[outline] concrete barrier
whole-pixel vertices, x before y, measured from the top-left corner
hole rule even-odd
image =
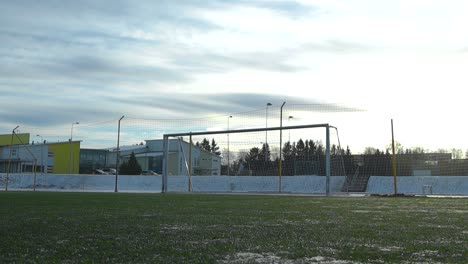
[[[256,192],[275,193],[279,191],[279,178],[275,176],[192,176],[192,191],[197,192]],[[468,176],[403,176],[397,178],[398,193],[417,194],[464,195],[468,195]],[[71,175],[37,174],[36,179],[36,190],[77,191],[114,191],[115,181],[115,175]],[[321,194],[325,193],[326,177],[322,176],[283,176],[281,192],[288,193],[300,193]],[[162,176],[134,176],[118,175],[118,190],[130,192],[160,192],[162,188]],[[389,194],[393,193],[393,177],[385,176],[372,176],[369,180],[366,193]],[[8,190],[33,190],[34,174],[10,174]],[[168,181],[168,192],[188,192],[188,176],[169,176]],[[330,178],[331,193],[340,192],[345,180],[343,176],[334,176]],[[5,189],[6,174],[0,174],[0,192]]]
[[[414,194],[428,194],[451,195],[468,195],[468,176],[401,176],[397,178],[397,193]],[[390,176],[371,176],[368,183],[367,188],[367,193],[384,194],[389,194],[394,193],[394,179]]]
[[[279,176],[192,176],[192,190],[195,192],[279,192]],[[66,175],[44,174],[37,174],[36,179],[36,189],[41,190],[74,191],[114,191],[115,183],[115,175]],[[322,176],[284,176],[282,179],[282,186],[281,191],[287,193],[302,193],[321,194],[325,193],[326,183],[326,177]],[[135,176],[119,175],[118,180],[118,191],[141,192],[160,192],[162,188],[162,176]],[[8,190],[31,190],[34,186],[34,174],[10,174]],[[170,176],[168,179],[168,192],[188,192],[188,176]],[[339,176],[334,176],[330,178],[330,188],[331,192],[340,192],[341,188],[345,181],[345,177]],[[0,190],[4,190],[5,186],[6,174],[0,174]]]

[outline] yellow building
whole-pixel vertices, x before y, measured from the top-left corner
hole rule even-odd
[[[13,137],[13,144],[11,144],[12,140],[12,135],[0,135],[0,173],[4,172],[19,173],[32,172],[35,170],[39,173],[68,174],[79,174],[80,152],[80,141],[33,144],[29,144],[30,136],[28,132],[23,134],[15,134]]]
[[[71,142],[65,142],[51,143],[45,144],[48,148],[48,159],[53,158],[52,169],[51,173],[56,174],[79,174],[80,154],[80,141],[73,141]]]
[[[30,134],[28,133],[16,133],[13,137],[12,134],[4,134],[0,135],[0,147],[3,146],[18,145],[25,144],[29,144],[30,136]]]

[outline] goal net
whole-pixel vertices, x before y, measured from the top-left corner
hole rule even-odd
[[[165,134],[163,142],[163,175],[162,192],[180,191],[187,192],[250,192],[273,193],[308,193],[327,194],[340,191],[345,180],[346,173],[344,169],[343,151],[336,134],[337,129],[327,124],[314,124],[308,125],[251,129],[193,132],[170,134]]]

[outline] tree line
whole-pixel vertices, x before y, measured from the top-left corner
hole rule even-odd
[[[435,174],[444,175],[468,175],[468,162],[460,160],[463,156],[463,151],[458,149],[445,150],[440,148],[435,153],[420,147],[409,149],[396,142],[397,176],[413,176],[415,169],[431,169]],[[390,146],[383,150],[367,146],[363,154],[354,155],[348,145],[345,149],[333,144],[330,148],[331,175],[353,175],[358,171],[360,175],[373,176],[371,175],[388,176],[393,175],[393,159]],[[284,142],[282,149],[282,175],[286,176],[295,175],[326,175],[326,149],[322,142],[310,139],[300,139],[296,142]],[[279,155],[272,155],[269,144],[264,143],[261,147],[254,147],[232,159],[229,170],[231,175],[273,176],[279,174]],[[200,142],[196,142],[195,145],[215,155],[221,155],[219,147],[214,139],[209,140],[205,138]],[[223,174],[227,174],[227,166],[223,166]],[[431,154],[438,157],[430,161]],[[465,155],[468,157],[468,150]]]

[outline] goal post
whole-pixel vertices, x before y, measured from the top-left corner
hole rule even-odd
[[[188,185],[188,192],[192,189],[193,179],[192,175],[196,175],[193,171],[193,167],[197,167],[201,161],[196,159],[196,155],[192,155],[195,138],[206,140],[206,137],[217,137],[227,137],[228,150],[227,157],[229,156],[229,139],[231,135],[231,152],[232,150],[232,139],[236,134],[245,138],[259,137],[262,132],[265,136],[264,142],[260,142],[264,147],[269,148],[268,137],[268,132],[273,132],[269,134],[277,146],[279,137],[279,152],[275,160],[276,164],[277,187],[275,192],[282,192],[282,180],[284,167],[282,167],[285,157],[282,157],[283,131],[285,130],[289,131],[289,144],[291,140],[291,131],[302,131],[315,128],[324,128],[326,133],[323,133],[325,144],[322,156],[324,159],[325,192],[327,196],[330,195],[330,187],[331,165],[330,151],[331,147],[330,142],[330,127],[335,128],[326,123],[324,124],[315,124],[292,126],[285,126],[264,128],[206,131],[165,134],[163,136],[162,193],[168,192],[169,180],[169,175],[187,175]],[[232,176],[232,171],[230,167],[232,165],[227,158],[228,162],[225,176]],[[183,155],[175,153],[176,144],[179,145],[181,152],[187,152]],[[250,166],[254,164],[248,164],[249,168],[246,171],[250,176],[252,172]],[[175,162],[187,165],[181,166],[180,165],[177,172]],[[185,149],[180,140],[186,145]],[[212,175],[221,175],[221,173],[211,174]],[[270,168],[269,175],[273,175]],[[182,140],[185,136],[188,140]],[[256,140],[258,141],[263,140],[263,138]],[[178,140],[175,144],[174,140]],[[181,160],[188,158],[189,160]],[[296,171],[294,168],[294,176]],[[279,134],[272,133],[279,132]]]

